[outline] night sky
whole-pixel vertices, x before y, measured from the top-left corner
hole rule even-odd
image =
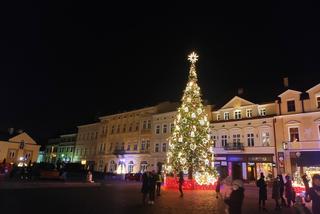
[[[99,4],[92,1],[62,1],[61,5],[56,2],[7,1],[6,5],[0,7],[1,28],[0,41],[1,100],[0,111],[0,128],[5,131],[9,127],[20,128],[26,131],[41,144],[45,144],[48,138],[57,134],[75,131],[77,125],[93,122],[99,116],[153,105],[166,100],[179,101],[187,79],[189,64],[186,57],[194,49],[200,56],[197,69],[204,99],[213,104],[221,105],[235,95],[239,87],[244,88],[245,96],[254,102],[273,101],[282,89],[282,78],[288,76],[291,89],[306,90],[320,82],[320,47],[319,8],[309,3],[289,4],[270,3],[257,5],[242,3],[237,5],[230,2],[226,5],[218,4],[205,5],[198,3],[164,3],[152,4],[135,1],[116,3],[109,1]]]

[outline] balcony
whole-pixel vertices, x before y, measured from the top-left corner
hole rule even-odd
[[[242,143],[229,143],[223,148],[226,150],[240,150],[244,151],[244,144]]]

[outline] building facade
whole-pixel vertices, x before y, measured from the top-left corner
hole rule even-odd
[[[16,164],[19,166],[28,165],[26,164],[32,163],[37,161],[38,155],[40,149],[40,145],[37,144],[27,133],[23,132],[21,133],[13,134],[8,134],[1,136],[0,145],[0,160],[7,163]]]
[[[223,107],[212,112],[211,135],[214,143],[213,148],[215,155],[215,164],[222,177],[231,176],[235,179],[242,179],[250,181],[255,180],[259,177],[260,173],[264,173],[269,180],[274,176],[275,172],[274,168],[276,159],[275,155],[274,122],[273,118],[276,114],[275,103],[257,104],[251,102],[237,96],[236,96],[223,106]]]
[[[57,161],[62,162],[68,163],[69,162],[73,162],[74,153],[75,151],[75,147],[77,136],[77,134],[68,134],[64,135],[60,135],[60,138],[57,150]]]
[[[277,105],[277,115],[275,118],[275,124],[277,147],[277,159],[279,172],[293,175],[297,170],[301,173],[309,172],[320,173],[320,95],[320,84],[319,84],[304,92],[292,90],[288,90],[278,96]]]

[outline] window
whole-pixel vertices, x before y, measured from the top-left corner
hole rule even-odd
[[[294,100],[291,100],[287,101],[287,111],[290,112],[294,112],[295,110],[295,101]]]
[[[113,143],[111,143],[110,146],[109,151],[111,152],[113,148]]]
[[[246,116],[247,118],[251,118],[252,116],[252,109],[247,109],[246,112]]]
[[[127,146],[127,151],[130,151],[131,147],[131,145],[129,143]]]
[[[155,132],[156,134],[160,134],[160,125],[156,125],[156,129]]]
[[[155,144],[155,152],[159,152],[159,144],[157,144],[159,143]]]
[[[320,108],[320,96],[317,96],[316,99],[317,104],[317,108]]]
[[[241,110],[238,110],[234,111],[234,118],[237,119],[241,119]]]
[[[134,151],[137,151],[138,149],[138,144],[136,144],[138,143],[134,144]]]
[[[145,149],[145,147],[146,145],[144,140],[142,140],[141,143],[141,150],[144,151]]]
[[[134,164],[133,161],[130,161],[128,164],[128,173],[132,173],[133,171]]]
[[[289,128],[290,140],[289,138],[290,142],[296,141],[299,141],[299,131],[298,127],[293,127]]]
[[[146,161],[142,161],[140,165],[140,172],[143,173],[147,170],[148,163]]]
[[[126,124],[124,124],[123,127],[123,132],[126,132]]]
[[[174,130],[174,123],[172,123],[170,124],[171,130],[172,133]]]
[[[270,136],[269,132],[263,132],[262,135],[262,146],[270,146]]]
[[[262,116],[266,116],[266,109],[264,108],[260,108],[259,111],[259,115]]]
[[[167,133],[167,124],[163,124],[163,130],[162,130],[164,134]]]
[[[139,122],[136,123],[135,131],[139,131]]]
[[[220,119],[220,114],[217,114],[216,116],[216,120],[219,121]]]
[[[253,133],[249,133],[248,135],[247,133],[247,142],[249,147],[253,147],[254,145],[254,134]]]
[[[112,124],[111,134],[114,134],[115,128],[114,124],[113,126]]]
[[[162,145],[162,152],[166,152],[167,150],[167,145],[168,144],[164,143]]]
[[[222,147],[226,147],[227,145],[227,135],[222,135],[221,138],[221,143]]]
[[[11,150],[10,152],[9,150],[9,158],[15,158],[15,151]]]
[[[233,146],[236,147],[240,145],[240,134],[233,134]]]
[[[117,128],[117,133],[121,132],[120,131],[120,125],[118,125]]]
[[[214,134],[212,137],[213,145],[213,147],[216,147],[216,136]]]
[[[125,147],[125,143],[123,142],[121,145],[120,150],[122,150],[123,151]]]
[[[100,152],[102,152],[102,144],[100,144],[99,151]]]
[[[130,123],[129,130],[129,132],[132,132],[132,123]]]
[[[229,120],[229,112],[224,112],[224,120]]]
[[[143,121],[143,129],[147,129],[147,121]]]
[[[146,140],[146,150],[149,150],[150,144],[150,140]]]
[[[147,123],[147,128],[150,129],[151,129],[151,120],[148,120]]]

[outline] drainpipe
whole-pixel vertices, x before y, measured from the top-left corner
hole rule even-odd
[[[275,150],[275,160],[277,172],[277,174],[279,173],[279,169],[278,158],[277,149],[276,134],[275,124],[276,122],[276,118],[273,118],[273,126],[274,136]]]

